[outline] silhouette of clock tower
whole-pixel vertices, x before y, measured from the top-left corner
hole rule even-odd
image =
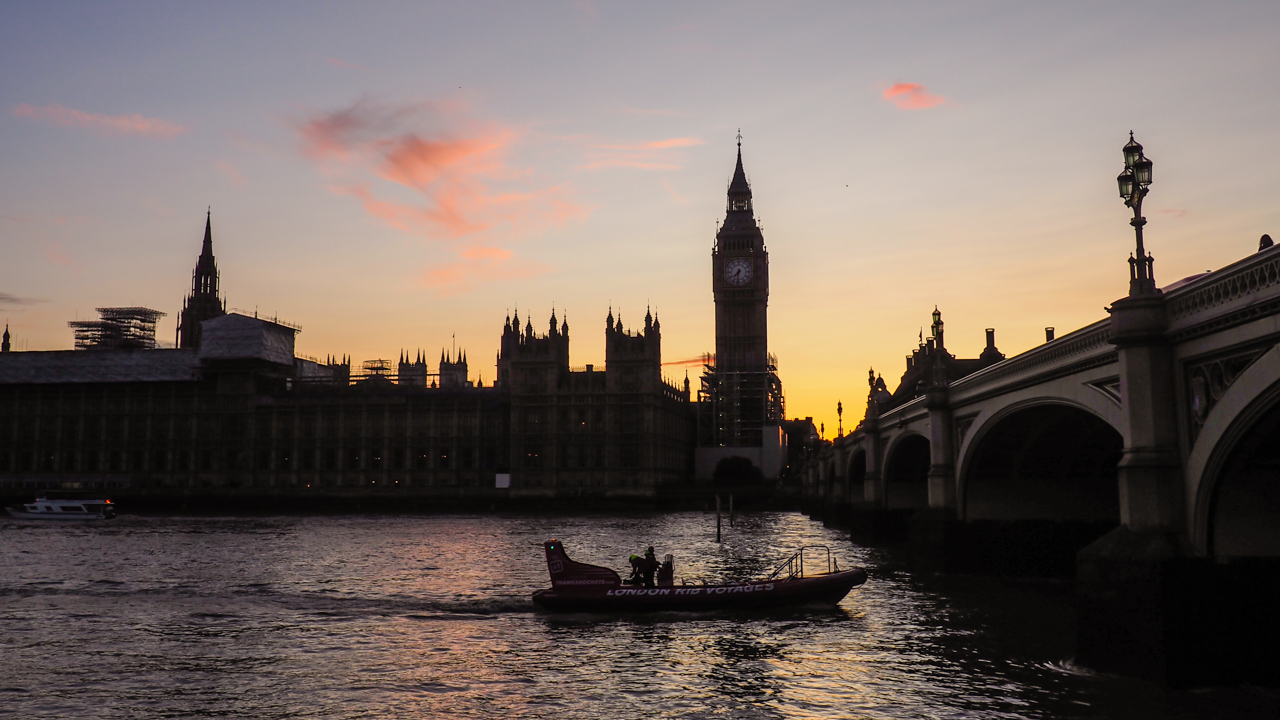
[[[768,360],[767,335],[767,308],[769,291],[768,256],[762,233],[753,215],[751,190],[744,172],[739,134],[737,164],[728,189],[726,217],[717,234],[712,253],[713,291],[716,310],[716,369],[721,372],[760,372],[767,370]]]
[[[767,314],[769,291],[769,264],[763,236],[753,213],[752,194],[742,163],[741,137],[739,133],[737,163],[728,188],[725,219],[717,233],[712,253],[712,284],[715,306],[716,340],[714,361],[708,361],[699,396],[699,431],[698,476],[706,478],[715,462],[738,455],[750,459],[769,478],[777,477],[786,454],[778,448],[783,411],[783,396],[774,358],[768,353]]]

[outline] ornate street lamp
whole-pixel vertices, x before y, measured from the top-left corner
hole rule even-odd
[[[1135,228],[1136,240],[1136,256],[1132,254],[1129,260],[1131,271],[1130,296],[1149,294],[1157,292],[1154,281],[1153,264],[1153,257],[1144,250],[1142,229],[1146,221],[1141,214],[1141,205],[1152,181],[1152,162],[1144,156],[1142,146],[1134,138],[1131,130],[1129,142],[1123,147],[1125,169],[1117,178],[1120,196],[1124,199],[1125,205],[1133,208],[1134,216],[1130,223]]]

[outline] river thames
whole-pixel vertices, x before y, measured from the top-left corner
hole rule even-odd
[[[899,567],[891,553],[852,545],[843,534],[794,512],[741,515],[716,544],[713,514],[677,513],[637,517],[368,516],[236,518],[121,517],[113,521],[67,526],[0,520],[0,716],[20,718],[603,718],[1270,718],[1280,716],[1280,693],[1259,688],[1210,688],[1176,691],[1136,680],[1094,674],[1072,665],[1075,616],[1070,583],[976,577],[916,577]],[[677,579],[734,579],[761,576],[802,545],[827,544],[843,566],[863,565],[872,577],[831,611],[796,610],[753,614],[553,615],[535,611],[529,593],[548,584],[541,543],[559,537],[573,559],[623,569],[628,555],[650,544],[676,558]]]

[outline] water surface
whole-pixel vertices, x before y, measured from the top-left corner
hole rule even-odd
[[[1280,701],[1272,691],[1244,688],[1174,692],[1139,681],[1093,674],[1072,666],[1075,619],[1069,585],[969,577],[917,578],[895,567],[892,556],[850,544],[841,534],[794,512],[746,515],[715,544],[714,517],[698,512],[631,518],[388,517],[164,518],[123,516],[114,521],[67,526],[0,520],[0,716],[27,718],[382,718],[489,717],[852,718],[1107,718],[1280,717]],[[872,579],[833,610],[639,616],[588,614],[554,615],[535,611],[528,595],[548,584],[541,542],[558,536],[574,559],[624,569],[627,556],[651,544],[676,556],[677,578],[726,579],[762,576],[802,544],[826,544],[842,564],[868,566]]]

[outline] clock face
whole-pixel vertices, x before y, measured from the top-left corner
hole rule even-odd
[[[748,259],[742,258],[734,258],[725,264],[724,269],[725,280],[732,285],[743,285],[749,283],[752,277],[752,264]]]

